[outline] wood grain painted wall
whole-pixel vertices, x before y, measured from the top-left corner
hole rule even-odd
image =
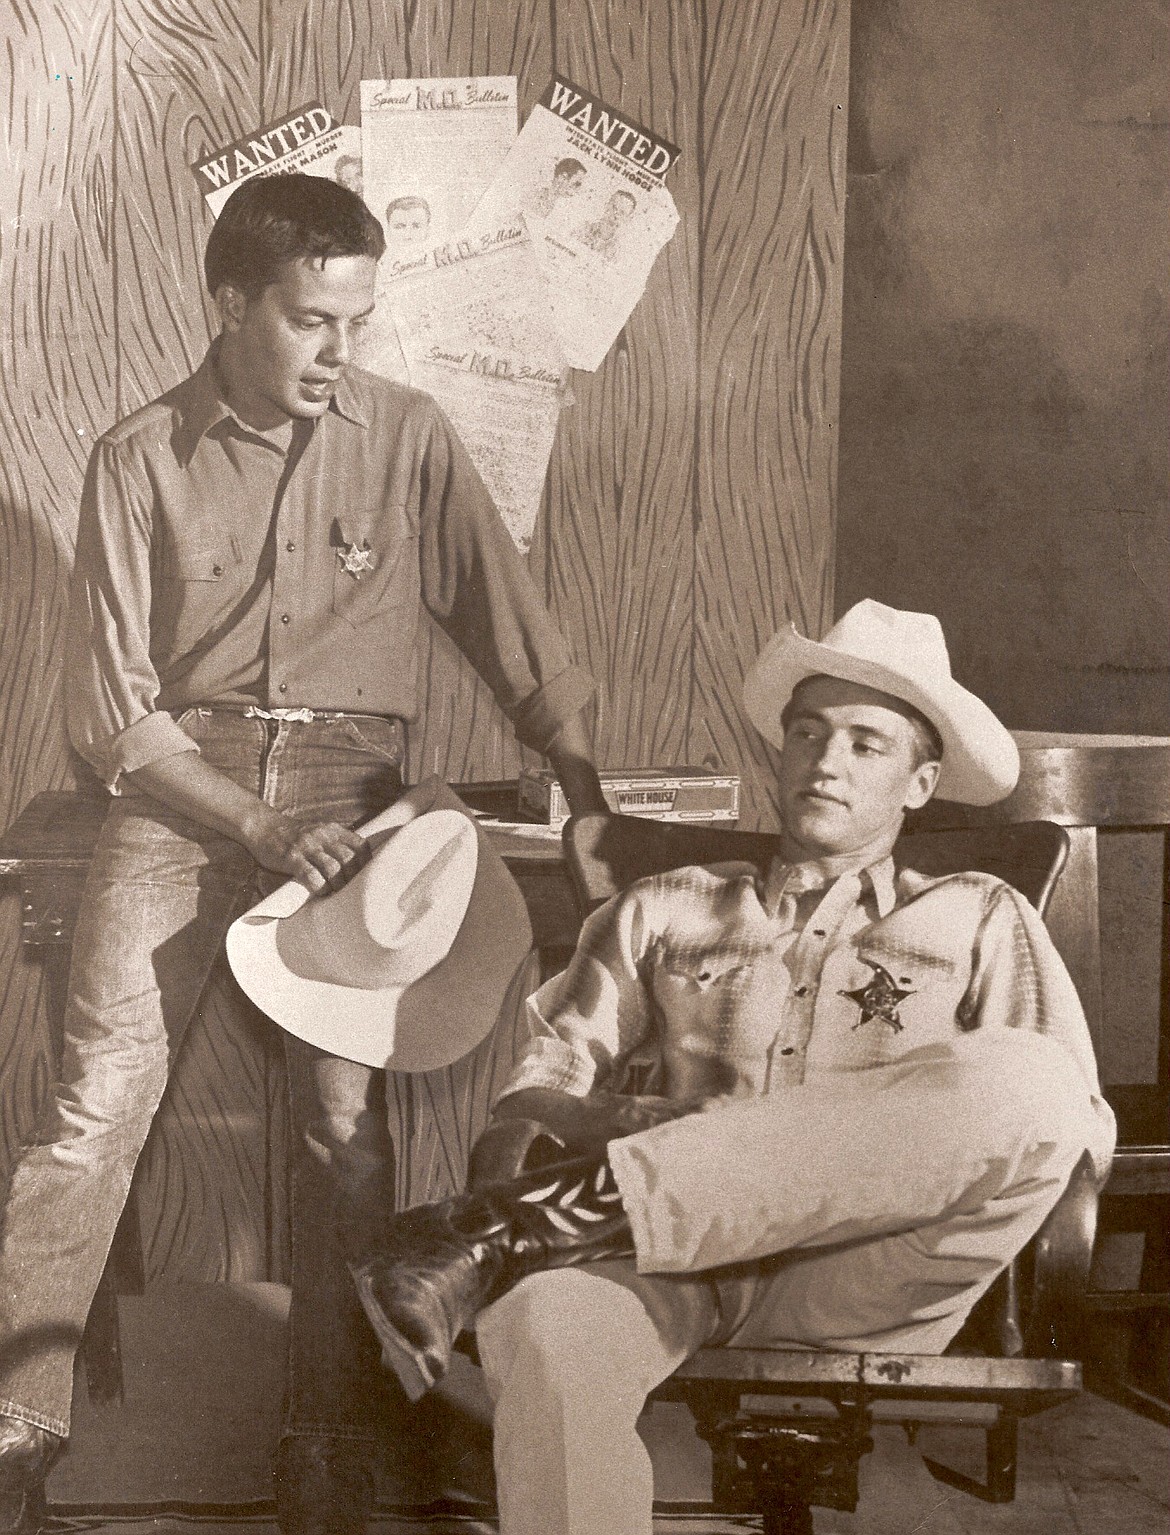
[[[60,714],[61,625],[84,462],[96,433],[174,383],[199,361],[210,335],[199,262],[210,221],[187,165],[210,148],[312,97],[356,124],[361,78],[516,72],[525,114],[556,68],[682,147],[670,184],[682,219],[626,329],[597,373],[577,375],[554,451],[531,564],[576,652],[598,680],[597,747],[603,765],[703,760],[744,772],[746,825],[771,819],[769,759],[739,718],[743,666],[783,620],[819,633],[831,619],[849,0],[150,0],[9,0],[2,63],[4,179],[0,189],[0,290],[9,301],[0,335],[0,818],[6,826],[36,792],[74,781]],[[280,1273],[284,1130],[278,1048],[269,1027],[221,975],[190,1038],[139,1174],[148,1277],[247,1278]],[[424,654],[426,712],[413,736],[412,774],[436,769],[454,780],[512,775],[520,757],[490,697],[443,637],[429,634]],[[501,1062],[475,1060],[442,1082],[397,1082],[390,1097],[405,1158],[399,1191],[412,1199],[455,1178]],[[19,950],[16,898],[0,902],[0,1147],[10,1156],[53,1072],[39,971]]]

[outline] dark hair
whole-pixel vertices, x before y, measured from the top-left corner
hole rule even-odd
[[[585,166],[577,159],[570,157],[559,159],[554,168],[554,177],[585,172]]]
[[[943,742],[937,729],[931,721],[910,703],[889,693],[891,703],[913,726],[915,741],[915,770],[929,762],[941,762],[943,757]],[[826,674],[811,674],[800,679],[781,713],[781,724],[786,731],[789,726],[800,689],[804,684],[821,678]]]
[[[332,179],[299,173],[255,177],[243,183],[226,201],[208,239],[204,260],[206,284],[213,297],[226,282],[251,297],[278,279],[282,264],[304,257],[324,258],[346,255],[364,255],[379,259],[386,248],[381,225],[358,195]]]

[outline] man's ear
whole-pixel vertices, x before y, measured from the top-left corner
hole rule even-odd
[[[229,332],[237,331],[242,324],[248,305],[248,299],[243,290],[230,283],[222,283],[216,292],[214,302],[223,330]]]
[[[904,802],[904,809],[911,810],[920,808],[928,802],[936,790],[942,764],[937,761],[928,761],[921,764],[913,773]]]

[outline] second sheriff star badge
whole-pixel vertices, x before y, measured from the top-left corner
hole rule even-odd
[[[375,560],[373,552],[367,544],[360,546],[355,543],[348,543],[343,547],[339,547],[336,552],[343,569],[357,581],[364,572],[372,571],[375,567]]]

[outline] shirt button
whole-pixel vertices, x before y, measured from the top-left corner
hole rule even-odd
[[[785,1047],[781,1049],[780,1054],[785,1057],[792,1056],[795,1052],[794,1047]]]
[[[807,995],[809,991],[809,987],[806,985],[801,985],[794,988],[794,994],[798,997],[803,997]]]
[[[295,542],[290,540],[286,544],[286,550],[289,552],[294,552],[296,548]]]
[[[215,564],[212,568],[212,573],[214,577],[218,578],[222,576],[224,572],[224,567],[220,564]]]
[[[287,693],[287,683],[282,682],[278,686],[278,692],[282,694]]]
[[[290,616],[287,612],[281,615],[281,623],[287,625],[291,622]]]

